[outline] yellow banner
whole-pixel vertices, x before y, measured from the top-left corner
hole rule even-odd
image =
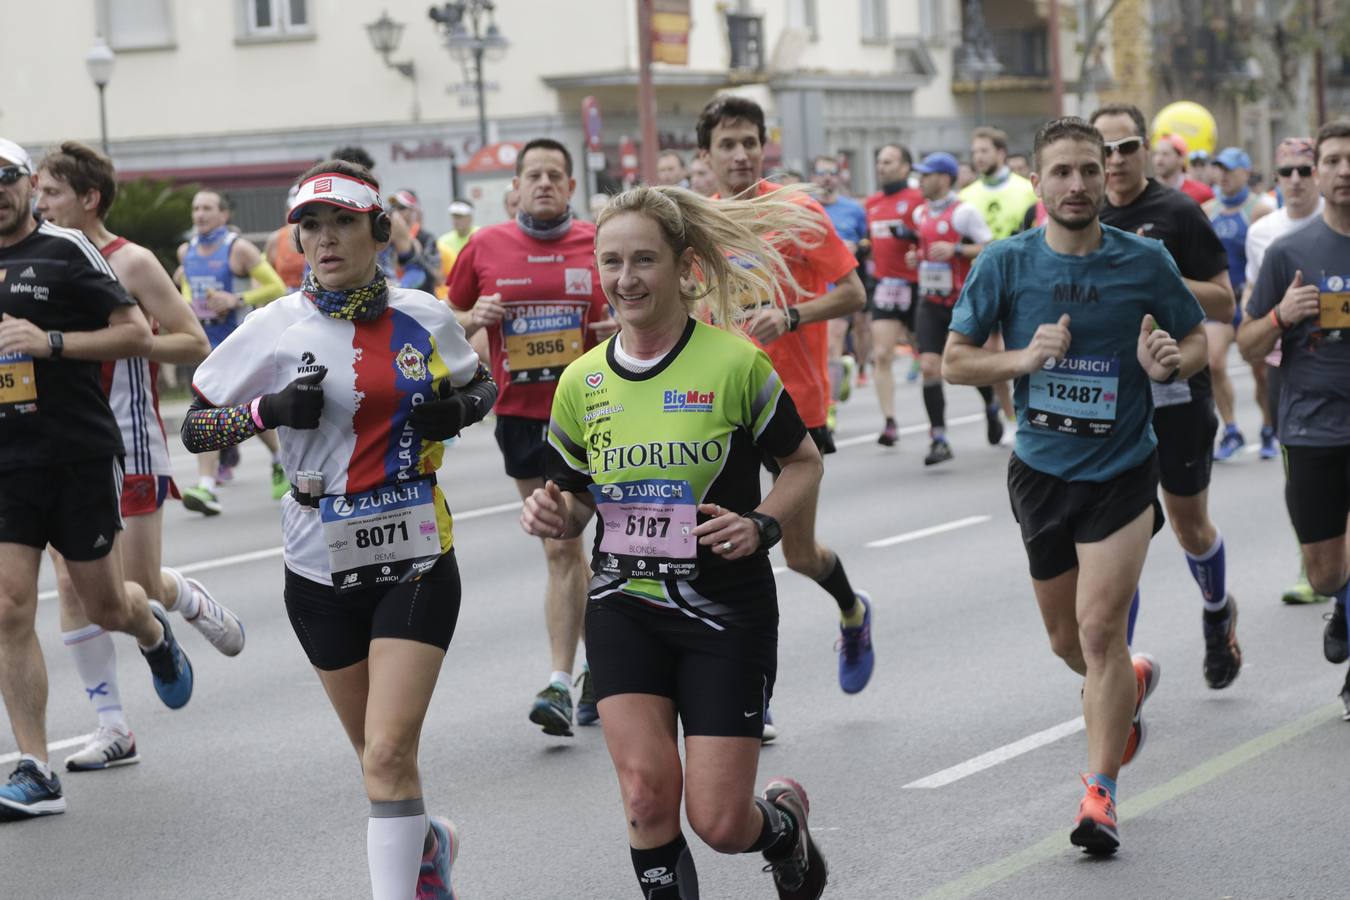
[[[676,65],[688,65],[688,44],[691,21],[689,0],[654,0],[651,22],[653,61]]]

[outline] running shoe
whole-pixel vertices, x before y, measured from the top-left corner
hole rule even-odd
[[[1146,730],[1142,715],[1142,709],[1144,702],[1152,693],[1160,680],[1160,665],[1149,653],[1133,654],[1132,661],[1137,681],[1137,700],[1131,727],[1121,764],[1123,766],[1131,762],[1142,748],[1146,738]]]
[[[599,722],[599,716],[592,678],[588,665],[583,665],[583,668],[574,685],[579,687],[579,693],[576,711],[576,724],[580,726],[593,726]]]
[[[874,666],[874,654],[870,632],[872,619],[870,597],[865,592],[857,591],[855,595],[864,608],[864,618],[862,624],[856,627],[840,626],[840,637],[836,645],[838,656],[838,674],[840,687],[845,693],[856,694],[863,690],[869,682]]]
[[[826,428],[832,433],[837,430],[837,413],[835,401],[830,401],[827,410],[827,415]]]
[[[570,691],[567,685],[553,681],[536,695],[528,719],[542,728],[544,733],[553,736],[572,736],[573,709]]]
[[[773,742],[778,736],[779,732],[774,723],[769,707],[766,704],[765,708],[761,739],[762,744],[767,744]]]
[[[859,369],[856,380],[856,384],[858,388],[865,388],[869,382],[869,377],[866,366],[859,366]]]
[[[271,467],[271,495],[273,500],[280,500],[290,491],[290,485],[283,468],[280,463],[274,462]]]
[[[1338,603],[1333,606],[1331,613],[1324,614],[1323,618],[1327,621],[1324,631],[1324,655],[1327,661],[1336,664],[1345,662],[1350,656],[1350,643],[1347,639],[1347,621],[1345,607]]]
[[[197,595],[199,612],[194,619],[184,619],[207,639],[218,651],[227,656],[236,656],[242,651],[245,641],[244,627],[239,619],[233,612],[216,601],[202,584],[195,579],[187,578],[186,582]]]
[[[65,768],[71,772],[104,770],[110,768],[139,763],[140,759],[133,734],[129,732],[123,732],[111,727],[100,726],[87,744],[80,750],[65,759]]]
[[[234,479],[234,471],[233,467],[222,465],[218,465],[216,476],[217,483],[221,485],[231,483]]]
[[[4,786],[0,786],[0,820],[15,820],[39,816],[59,814],[66,812],[66,803],[58,777],[53,773],[50,778],[43,776],[37,765],[31,760],[21,759]]]
[[[1115,806],[1106,787],[1089,783],[1086,776],[1081,776],[1086,789],[1075,825],[1070,837],[1071,843],[1094,855],[1110,855],[1118,849],[1119,839]]]
[[[1266,460],[1278,458],[1279,452],[1274,429],[1270,426],[1263,426],[1260,435],[1260,446],[1259,455],[1261,459]]]
[[[188,657],[174,637],[165,609],[157,601],[149,601],[150,610],[163,627],[163,640],[158,648],[151,650],[141,649],[142,653],[150,667],[155,690],[162,702],[171,709],[179,709],[188,703],[193,693],[193,669]]]
[[[1004,433],[1000,443],[1005,446],[1015,446],[1018,427],[1016,418],[1007,421]]]
[[[987,441],[990,446],[998,446],[1004,437],[1005,428],[999,406],[995,404],[986,408]]]
[[[1332,598],[1317,593],[1307,580],[1305,575],[1301,573],[1295,584],[1285,590],[1281,598],[1284,603],[1292,605],[1304,605],[1328,602]]]
[[[851,356],[845,355],[841,357],[842,375],[839,384],[839,393],[838,400],[845,403],[850,399],[853,386],[853,382],[857,368],[856,362]]]
[[[924,466],[930,466],[942,463],[953,459],[953,453],[948,442],[942,438],[938,438],[931,441],[928,453],[924,459]]]
[[[453,865],[459,849],[459,839],[456,827],[452,821],[440,816],[431,816],[428,821],[435,838],[435,845],[431,851],[422,857],[415,896],[416,900],[455,900],[456,896],[451,882]]]
[[[892,419],[886,419],[883,428],[878,437],[878,444],[889,447],[894,445],[898,442],[899,438],[897,423]]]
[[[1205,680],[1211,689],[1223,689],[1233,682],[1241,672],[1242,656],[1236,636],[1237,609],[1235,600],[1230,593],[1227,597],[1228,616],[1212,623],[1207,613],[1203,624],[1206,649],[1203,667]]]
[[[921,369],[918,357],[913,357],[910,367],[906,375],[906,382],[912,383],[918,380],[921,373]]]
[[[1214,459],[1218,461],[1228,461],[1245,445],[1245,439],[1235,425],[1230,425],[1225,427],[1225,432],[1214,454]]]
[[[212,491],[200,486],[195,486],[181,490],[183,506],[188,510],[201,513],[208,517],[220,514],[221,506],[216,496]]]
[[[1350,670],[1348,670],[1346,680],[1340,696],[1344,708],[1343,719],[1345,721],[1350,722]]]
[[[775,860],[765,856],[767,863],[763,870],[772,872],[779,900],[816,900],[822,895],[828,879],[828,866],[811,836],[808,825],[809,799],[803,787],[791,778],[779,777],[770,781],[764,789],[763,798],[791,818],[796,826],[796,842],[786,858]]]

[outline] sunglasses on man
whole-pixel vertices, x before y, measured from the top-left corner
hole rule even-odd
[[[1131,156],[1143,146],[1143,139],[1138,136],[1132,136],[1113,141],[1107,141],[1103,143],[1105,154],[1108,158],[1114,153],[1118,153],[1122,157]]]
[[[1276,170],[1279,176],[1287,178],[1296,173],[1302,178],[1306,179],[1311,177],[1313,172],[1313,165],[1303,165],[1278,167]]]
[[[0,167],[0,185],[8,186],[13,184],[29,174],[24,168],[12,165],[10,166]]]

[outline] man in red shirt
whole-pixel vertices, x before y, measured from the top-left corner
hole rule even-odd
[[[460,252],[447,282],[449,301],[469,337],[486,329],[492,373],[501,391],[495,405],[496,437],[505,461],[506,473],[514,479],[522,499],[543,486],[546,437],[554,392],[564,368],[613,328],[594,264],[594,225],[573,217],[570,201],[576,187],[570,154],[563,144],[546,137],[528,141],[517,158],[513,189],[520,193],[516,219],[477,230]],[[548,685],[535,699],[529,717],[549,735],[572,736],[571,676],[584,615],[589,569],[581,539],[543,539],[548,571],[545,606],[553,669]],[[594,724],[598,719],[589,691],[588,671],[583,670],[577,724]]]
[[[787,317],[777,306],[764,306],[743,322],[745,333],[766,351],[822,454],[835,451],[826,423],[830,391],[828,372],[828,320],[851,315],[864,307],[866,294],[856,270],[857,260],[835,232],[825,211],[813,200],[802,198],[819,217],[826,231],[819,244],[810,248],[780,247],[800,290],[784,287],[789,305]],[[812,502],[784,525],[782,544],[788,567],[816,581],[836,600],[841,614],[840,685],[848,694],[864,689],[873,669],[870,599],[863,593],[853,591],[837,554],[817,542],[815,535],[816,502]],[[751,100],[729,95],[716,98],[703,109],[697,123],[699,155],[710,167],[719,187],[715,198],[767,194],[780,186],[762,180],[763,151],[766,134],[763,110]],[[766,740],[775,736],[766,714]]]
[[[1201,205],[1214,198],[1214,193],[1209,186],[1186,175],[1187,145],[1184,139],[1178,135],[1166,133],[1155,135],[1151,154],[1157,180],[1167,186],[1182,191]]]

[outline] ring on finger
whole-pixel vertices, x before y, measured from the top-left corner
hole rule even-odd
[[[731,540],[726,540],[721,546],[724,552],[728,552],[734,549],[734,544]]]

